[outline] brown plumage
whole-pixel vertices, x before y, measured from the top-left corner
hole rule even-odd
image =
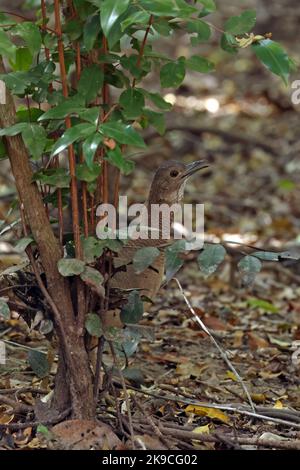
[[[165,256],[163,251],[154,261],[150,267],[140,274],[136,274],[133,268],[132,261],[134,255],[137,250],[143,247],[159,247],[166,244],[166,239],[161,229],[158,239],[144,239],[131,240],[127,242],[114,260],[115,266],[123,265],[122,269],[116,272],[111,279],[110,284],[111,288],[124,289],[139,289],[141,293],[153,300],[159,289],[163,280]],[[169,161],[161,165],[156,172],[153,178],[146,204],[149,212],[152,204],[164,204],[171,205],[182,201],[185,185],[189,177],[199,170],[207,167],[209,165],[202,160],[187,164],[176,161]],[[119,316],[117,311],[108,311],[105,316],[109,325],[119,325]]]

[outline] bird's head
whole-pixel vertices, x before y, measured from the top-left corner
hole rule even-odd
[[[148,202],[152,204],[172,204],[180,202],[183,198],[185,185],[189,177],[198,171],[209,166],[205,160],[200,160],[187,164],[177,161],[169,161],[162,164],[158,169],[155,174],[151,185]]]

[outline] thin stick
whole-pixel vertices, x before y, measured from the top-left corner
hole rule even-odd
[[[250,416],[255,418],[289,426],[300,429],[300,424],[290,421],[265,415],[239,408],[240,405],[235,406],[233,405],[213,404],[204,402],[199,402],[177,396],[165,395],[156,394],[156,393],[145,390],[138,389],[129,385],[128,387],[136,391],[136,392],[151,396],[168,401],[172,401],[178,403],[182,403],[190,405],[208,408],[218,409],[231,412],[238,413],[244,415]]]
[[[110,341],[109,340],[109,344],[112,355],[113,356],[114,364],[118,372],[121,382],[122,388],[124,392],[125,401],[127,410],[128,421],[131,438],[132,444],[132,449],[135,450],[135,438],[133,429],[132,418],[130,403],[128,394],[123,374],[121,370],[118,366],[118,363],[114,347],[112,342]]]
[[[243,380],[239,374],[236,369],[230,361],[225,350],[220,346],[210,331],[203,322],[196,314],[196,313],[185,294],[181,285],[181,284],[177,278],[173,278],[176,282],[185,301],[192,315],[193,321],[199,325],[204,332],[208,335],[215,346],[218,350],[221,356],[227,365],[230,369],[235,375],[243,390],[249,402],[251,408],[254,413],[255,411],[255,407],[248,390]]]
[[[78,200],[78,192],[76,174],[76,167],[75,154],[73,144],[68,147],[69,166],[71,181],[70,189],[71,193],[72,209],[73,235],[74,234],[75,249],[76,257],[80,259],[82,258],[82,249],[80,237],[79,209]],[[62,37],[62,31],[60,13],[60,0],[54,0],[54,4],[55,26],[58,38],[58,50],[63,97],[68,98],[68,90],[67,77],[64,54],[64,45]],[[65,119],[66,130],[67,129],[71,128],[71,121],[69,115]]]
[[[102,358],[105,341],[105,340],[104,336],[101,336],[99,340],[97,352],[96,367],[95,371],[94,386],[94,397],[95,403],[97,400],[99,387],[100,385],[100,374],[101,370]]]

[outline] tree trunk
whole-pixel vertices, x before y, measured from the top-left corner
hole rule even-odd
[[[60,275],[57,268],[57,263],[62,257],[62,249],[53,232],[44,207],[41,195],[36,184],[32,180],[33,176],[28,154],[21,135],[5,137],[4,141],[14,177],[21,205],[23,204],[26,220],[37,245],[47,281],[47,289],[56,307],[53,312],[58,337],[60,345],[60,359],[59,372],[56,382],[56,393],[55,400],[56,406],[60,409],[65,405],[66,397],[70,397],[71,401],[72,415],[81,419],[85,418],[89,419],[94,416],[94,409],[92,376],[89,365],[88,356],[84,344],[82,328],[78,328],[76,314],[73,307],[68,280]],[[0,124],[2,128],[9,127],[15,123],[15,105],[11,94],[7,89],[6,96],[6,104],[0,106]],[[5,73],[5,68],[0,57],[0,73]]]

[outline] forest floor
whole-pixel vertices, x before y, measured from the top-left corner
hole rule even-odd
[[[184,295],[174,280],[160,290],[158,299],[141,323],[150,334],[142,340],[136,353],[130,358],[126,374],[127,393],[122,387],[117,376],[113,380],[116,396],[99,400],[99,418],[112,426],[117,435],[130,442],[130,415],[137,448],[156,449],[213,449],[300,448],[300,265],[285,266],[281,263],[266,263],[252,285],[243,287],[236,267],[242,247],[232,243],[230,254],[216,274],[206,278],[200,271],[195,259],[190,257],[178,275]],[[172,98],[176,105],[168,118],[168,131],[164,137],[150,136],[151,146],[147,153],[136,158],[135,179],[122,182],[132,201],[139,202],[145,198],[144,187],[151,173],[162,160],[169,158],[186,161],[207,158],[212,165],[209,171],[192,179],[187,186],[185,202],[201,202],[205,204],[205,231],[207,240],[236,242],[275,251],[300,250],[300,209],[299,108],[290,102],[290,89],[285,88],[277,77],[270,77],[247,51],[238,59],[215,53],[213,48],[205,50],[217,64],[217,74],[202,77],[188,75],[184,84]],[[28,351],[34,348],[45,351],[49,348],[42,334],[30,329],[16,317],[0,324],[0,339],[5,341],[8,354],[6,365],[0,368],[0,425],[12,424],[11,431],[0,434],[0,448],[36,448],[47,445],[30,424],[14,429],[13,424],[18,422],[18,413],[11,413],[10,403],[1,402],[1,397],[18,398],[23,405],[31,407],[37,393],[50,390],[56,365],[53,361],[50,375],[41,380],[27,363]],[[283,34],[283,42],[299,63],[300,56],[293,46],[293,26],[288,35]],[[227,356],[226,361],[211,339],[195,321],[195,316],[201,319]],[[176,53],[183,55],[186,47],[183,40]],[[292,26],[300,15],[299,6],[297,15],[290,13]],[[187,306],[184,296],[190,301],[195,313]],[[119,413],[115,413],[114,399],[118,401]],[[266,27],[275,20],[270,18],[265,20]],[[274,40],[281,40],[278,28]],[[48,350],[48,358],[54,353]]]

